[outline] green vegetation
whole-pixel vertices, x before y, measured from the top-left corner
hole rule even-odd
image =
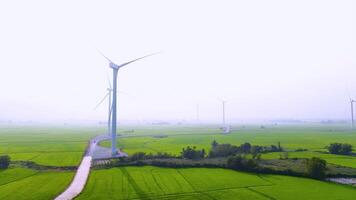
[[[279,152],[283,151],[283,150],[279,142],[278,141],[278,146],[273,145],[267,146],[251,145],[250,143],[246,142],[242,144],[239,146],[228,144],[229,143],[224,144],[220,144],[215,140],[211,143],[211,148],[209,153],[209,157],[221,157],[232,156],[238,154],[252,154],[254,158],[261,156],[259,155],[260,153],[275,152]]]
[[[250,172],[256,171],[258,167],[258,163],[253,159],[248,159],[240,155],[238,155],[228,158],[226,166],[227,166],[227,168],[244,171],[252,171]]]
[[[0,156],[9,155],[11,159],[9,168],[4,170],[0,170],[0,199],[15,200],[27,199],[46,200],[53,199],[66,188],[72,179],[75,171],[67,170],[68,166],[75,166],[79,164],[89,139],[96,134],[103,132],[96,128],[50,127],[0,127]],[[43,167],[39,165],[50,166],[48,167]]]
[[[53,166],[75,166],[79,164],[89,139],[95,135],[104,131],[97,128],[82,127],[84,128],[76,127],[9,127],[0,127],[0,155],[9,155],[13,161],[22,160],[27,160],[36,162],[38,164]]]
[[[118,133],[125,137],[118,138],[118,146],[131,155],[131,162],[139,163],[143,158],[146,163],[158,166],[174,167],[184,165],[185,168],[161,168],[149,166],[141,167],[116,167],[109,169],[93,170],[84,192],[78,199],[126,199],[130,198],[149,199],[274,199],[280,200],[285,199],[341,199],[345,200],[352,199],[355,195],[355,190],[349,187],[302,178],[289,177],[277,175],[259,175],[224,169],[211,168],[220,163],[224,163],[233,169],[239,170],[252,169],[257,163],[259,167],[282,171],[285,175],[292,169],[299,173],[307,173],[305,159],[294,159],[318,157],[327,161],[327,168],[326,175],[346,174],[351,176],[355,175],[356,161],[353,152],[349,155],[341,155],[331,154],[325,147],[332,143],[356,145],[356,132],[349,131],[337,126],[290,127],[286,126],[266,126],[262,129],[258,127],[236,127],[231,134],[220,134],[218,129],[207,127],[176,127],[164,126],[155,128],[139,127],[127,127]],[[0,199],[20,199],[30,196],[34,199],[52,199],[68,185],[73,175],[73,171],[65,171],[79,163],[89,139],[95,135],[104,132],[104,129],[94,128],[76,128],[0,127],[0,155],[9,155],[11,159],[10,169],[0,170]],[[21,168],[27,165],[36,165],[53,166],[46,168],[36,167],[31,169]],[[231,158],[216,156],[230,151],[234,150]],[[354,168],[344,168],[332,165],[330,163]],[[109,142],[103,142],[102,146],[109,146]],[[213,148],[212,141],[218,141]],[[197,168],[204,165],[210,168]],[[190,159],[177,159],[177,157],[182,157]],[[244,156],[238,156],[242,153],[248,154]],[[186,168],[192,165],[196,168]],[[210,154],[215,155],[207,159]],[[205,158],[195,160],[196,157]]]
[[[183,148],[181,153],[181,157],[183,158],[190,159],[201,159],[205,157],[205,151],[204,149],[200,150],[196,149],[196,147],[194,146],[192,147],[188,146],[187,148]]]
[[[289,159],[302,158],[308,158],[317,157],[321,158],[325,160],[329,163],[343,166],[356,168],[356,157],[352,156],[340,155],[331,154],[324,152],[318,152],[305,151],[301,152],[288,152],[288,157]],[[283,153],[278,152],[276,153],[272,153],[262,154],[261,159],[278,159],[282,156],[283,158]]]
[[[206,199],[227,200],[231,199],[236,200],[266,200],[270,199],[287,200],[313,199],[314,200],[332,200],[337,199],[348,200],[352,200],[356,194],[356,190],[352,187],[317,181],[317,180],[276,175],[258,175],[223,169],[203,168],[185,168],[181,169],[150,167],[121,167],[116,168],[97,170],[93,170],[89,180],[85,189],[77,199],[93,199],[97,200],[104,199],[183,199]]]
[[[10,157],[7,155],[2,155],[4,156],[0,156],[0,169],[7,169],[10,163]]]
[[[346,144],[338,143],[334,143],[330,144],[327,148],[329,152],[333,154],[348,155],[352,153],[352,145],[348,144],[344,143]]]
[[[28,199],[45,200],[52,199],[66,188],[72,177],[74,173],[72,172],[43,172],[22,168],[11,168],[9,169],[0,171],[0,199],[15,200]]]
[[[272,126],[267,126],[263,129],[253,126],[233,127],[231,134],[220,134],[218,130],[199,127],[173,127],[143,129],[137,128],[132,132],[122,134],[125,136],[140,136],[133,138],[118,138],[118,146],[130,155],[136,152],[155,153],[164,152],[178,156],[182,148],[195,145],[197,149],[205,149],[208,153],[211,149],[211,142],[215,140],[222,144],[227,143],[238,146],[246,142],[260,146],[269,146],[274,143],[278,148],[278,142],[283,146],[283,150],[288,152],[288,158],[304,158],[319,157],[326,160],[329,163],[350,167],[356,167],[356,157],[340,155],[330,155],[325,147],[332,143],[347,143],[352,145],[356,145],[356,131],[352,131],[342,126],[334,125],[283,126]],[[282,153],[263,153],[261,159],[279,159]],[[153,137],[153,134],[165,134],[166,137]],[[106,141],[101,144],[104,146],[110,146],[110,142]]]
[[[323,180],[326,176],[326,169],[327,171],[326,165],[326,161],[322,159],[314,157],[310,159],[307,159],[306,166],[307,166],[307,170],[308,174],[311,178]]]

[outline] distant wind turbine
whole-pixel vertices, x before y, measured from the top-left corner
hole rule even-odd
[[[224,100],[220,100],[222,103],[222,121],[224,127],[225,125],[225,107],[226,101]]]
[[[222,125],[223,133],[230,133],[231,129],[230,131],[230,126],[228,125],[226,125],[225,116],[225,108],[227,101],[220,99],[220,100],[222,104]]]
[[[96,105],[95,109],[101,105],[104,101],[107,97],[108,99],[108,134],[110,137],[111,133],[111,105],[112,93],[113,89],[112,89],[110,80],[108,78],[108,85],[107,92],[106,94],[100,102]]]
[[[356,101],[354,100],[350,97],[349,100],[350,98],[351,112],[351,127],[354,128],[354,114],[353,107],[353,103],[355,103]]]
[[[111,132],[112,138],[111,151],[113,156],[115,156],[117,154],[116,145],[116,140],[117,112],[117,82],[118,70],[125,66],[142,59],[153,55],[158,54],[156,53],[147,55],[118,65],[113,62],[103,54],[99,51],[99,52],[109,63],[109,67],[113,69],[113,90],[112,88],[113,94],[111,112],[112,117],[111,120]]]

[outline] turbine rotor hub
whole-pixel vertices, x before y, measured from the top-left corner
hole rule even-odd
[[[110,62],[110,68],[117,69],[119,69],[119,66],[114,63]]]

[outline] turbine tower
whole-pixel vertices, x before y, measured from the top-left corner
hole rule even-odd
[[[112,91],[113,93],[111,111],[111,135],[112,139],[111,150],[112,156],[115,156],[117,154],[116,145],[116,139],[117,119],[117,78],[119,69],[127,65],[152,55],[156,54],[157,53],[147,55],[118,65],[113,62],[103,54],[99,51],[100,54],[109,62],[109,66],[113,71],[113,86]]]
[[[353,130],[354,126],[354,114],[353,107],[353,103],[356,102],[355,100],[354,100],[350,97],[351,112],[351,126]]]
[[[222,105],[222,121],[224,128],[225,126],[225,107],[226,101],[222,100],[221,99]]]
[[[110,137],[111,133],[111,113],[112,109],[111,105],[112,95],[112,91],[113,91],[111,87],[111,85],[109,82],[109,87],[107,88],[109,96],[108,94],[108,102],[109,100],[108,105],[108,134]]]

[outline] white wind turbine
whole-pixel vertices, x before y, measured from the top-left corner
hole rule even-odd
[[[351,127],[354,128],[354,116],[353,103],[355,103],[356,101],[350,97],[349,97],[351,109]]]
[[[117,112],[117,78],[119,69],[127,65],[142,59],[156,54],[157,53],[147,55],[121,64],[116,64],[99,51],[100,54],[109,62],[109,66],[113,71],[113,94],[111,112],[111,137],[112,135],[111,148],[112,156],[114,156],[117,154],[116,145],[116,140]]]
[[[108,124],[108,129],[107,129],[109,137],[111,134],[111,109],[112,111],[111,107],[112,93],[113,89],[112,89],[110,80],[108,78],[108,85],[107,92],[106,94],[100,102],[96,105],[95,109],[102,104],[103,101],[107,98],[108,98],[108,122],[107,126]]]

